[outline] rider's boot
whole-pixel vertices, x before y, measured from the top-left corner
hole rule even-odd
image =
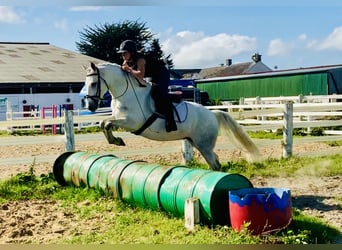
[[[170,105],[166,105],[169,106],[166,108],[165,117],[165,127],[167,132],[175,131],[177,130],[177,126],[175,121],[174,119],[173,112],[171,104],[172,106],[171,102]]]
[[[168,132],[175,131],[177,130],[177,126],[174,120],[173,119],[167,120],[166,118],[166,131]]]

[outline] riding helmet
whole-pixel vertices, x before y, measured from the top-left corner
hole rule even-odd
[[[120,45],[120,47],[118,53],[129,52],[137,53],[135,52],[137,52],[137,48],[135,42],[131,40],[127,40],[123,41]]]

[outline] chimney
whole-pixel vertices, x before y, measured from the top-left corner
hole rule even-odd
[[[257,63],[258,62],[262,61],[261,60],[261,55],[259,53],[256,53],[252,56],[252,60]]]
[[[226,66],[228,66],[232,65],[232,59],[226,59]]]

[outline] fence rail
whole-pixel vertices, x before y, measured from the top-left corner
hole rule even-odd
[[[342,99],[342,95],[336,94],[332,94],[334,95],[309,95],[305,96],[301,95],[295,96],[290,96],[268,97],[261,97],[245,98],[241,98],[239,103],[242,104],[283,104],[289,101],[291,101],[295,103],[316,103],[337,102],[337,101]]]

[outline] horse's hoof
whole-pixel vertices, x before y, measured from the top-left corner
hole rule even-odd
[[[116,145],[121,146],[126,146],[126,145],[122,139],[123,138],[117,137],[118,144]]]
[[[126,145],[122,139],[123,138],[118,137],[114,137],[112,140],[108,140],[108,141],[109,144],[113,144],[119,146],[126,146]]]

